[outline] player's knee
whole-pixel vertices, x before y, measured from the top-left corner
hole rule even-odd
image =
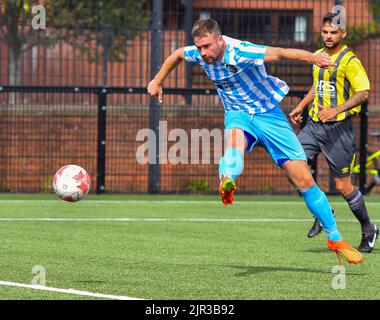
[[[311,175],[305,175],[297,178],[295,182],[296,187],[300,190],[305,190],[309,189],[314,186],[315,182]]]
[[[335,182],[335,186],[337,190],[337,191],[345,197],[346,197],[351,194],[354,190],[354,186],[350,183],[345,183],[338,181]]]
[[[345,188],[342,184],[338,183],[337,184],[336,182],[335,187],[337,190],[339,192],[343,194],[345,190]]]
[[[315,183],[313,179],[309,180],[311,179],[305,179],[301,181],[298,187],[301,190],[305,190],[309,189],[313,187]]]
[[[355,188],[352,183],[351,180],[352,179],[344,178],[335,178],[335,187],[339,192],[341,194],[345,197],[349,196],[354,190]]]

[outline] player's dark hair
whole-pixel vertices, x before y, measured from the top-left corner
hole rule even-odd
[[[345,29],[345,25],[343,21],[339,21],[342,19],[338,18],[338,21],[336,21],[336,17],[340,16],[339,15],[339,13],[335,13],[329,12],[323,16],[322,21],[322,25],[326,24],[330,24],[331,25],[335,23],[335,22],[338,22],[338,26],[342,29]],[[340,23],[342,24],[339,24]]]
[[[205,20],[200,20],[196,21],[192,29],[192,36],[195,37],[203,37],[207,33],[214,35],[221,35],[221,31],[219,26],[217,22],[215,20],[211,19],[203,19]]]

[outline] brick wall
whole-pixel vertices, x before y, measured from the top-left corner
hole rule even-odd
[[[51,178],[61,166],[72,163],[84,167],[90,175],[93,184],[92,193],[96,185],[97,117],[95,112],[85,115],[64,115],[44,114],[14,115],[3,112],[0,118],[0,171],[1,177],[0,192],[51,192]],[[148,164],[140,165],[136,159],[136,151],[144,142],[135,141],[138,130],[149,127],[147,113],[135,115],[131,112],[122,113],[119,109],[120,115],[110,111],[107,122],[106,188],[108,192],[126,193],[145,193],[148,188]],[[263,149],[257,148],[254,152],[246,154],[244,174],[238,179],[239,191],[245,193],[265,194],[294,192],[281,170],[276,167]],[[210,150],[211,165],[203,164],[161,164],[161,191],[171,193],[187,192],[200,181],[204,184],[200,191],[216,193],[218,181],[218,159],[213,158],[214,146]],[[212,117],[202,117],[191,115],[182,116],[179,112],[174,118],[164,113],[162,119],[168,120],[168,132],[176,128],[184,129],[188,134],[193,128],[223,129],[223,115],[216,112]],[[328,191],[328,167],[321,157],[319,165],[319,182],[323,189]],[[377,129],[379,120],[379,113],[377,117],[370,117],[370,130]],[[378,147],[379,142],[374,138],[370,138],[369,143],[370,148]],[[167,151],[175,144],[177,140],[168,142]],[[187,153],[191,154],[190,143]]]
[[[70,163],[79,165],[85,168],[91,176],[94,191],[96,182],[97,118],[95,112],[85,115],[32,114],[20,115],[8,114],[3,110],[0,120],[0,172],[1,176],[0,191],[5,192],[44,192],[51,190],[51,179],[55,172],[62,166]],[[148,183],[148,164],[140,165],[136,159],[136,151],[144,142],[136,141],[136,133],[143,128],[148,128],[148,115],[116,114],[110,113],[107,120],[106,169],[107,174],[106,183],[107,192],[146,192]],[[207,181],[209,188],[203,191],[215,192],[217,185],[218,159],[214,158],[214,148],[212,143],[210,153],[211,164],[162,164],[161,169],[161,192],[187,192],[195,180]],[[290,189],[285,178],[278,178],[279,172],[262,150],[246,155],[246,164],[244,176],[240,179],[240,190],[247,192],[289,192]],[[196,118],[192,115],[171,117],[164,114],[162,119],[168,121],[168,132],[179,127],[189,133],[195,128],[204,129],[223,128],[223,115],[212,117]],[[167,144],[167,151],[177,142],[172,141]],[[189,154],[191,154],[190,143],[189,139]]]

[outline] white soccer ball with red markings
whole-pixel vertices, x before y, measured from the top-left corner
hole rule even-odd
[[[80,200],[85,197],[88,193],[90,189],[90,178],[85,169],[77,165],[67,165],[60,168],[55,174],[53,180],[53,189],[57,196],[62,199],[69,202],[75,202]]]

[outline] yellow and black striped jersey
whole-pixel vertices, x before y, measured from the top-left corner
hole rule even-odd
[[[327,69],[323,69],[313,65],[313,88],[314,98],[309,114],[312,120],[318,122],[317,114],[319,110],[319,105],[330,108],[334,108],[341,105],[346,101],[356,92],[370,90],[370,83],[366,72],[357,56],[345,46],[337,53],[329,57],[337,66]],[[340,121],[346,119],[347,117],[359,114],[361,106],[356,107],[341,113],[334,119],[331,121]],[[321,49],[316,51],[316,53],[322,52],[326,49]]]

